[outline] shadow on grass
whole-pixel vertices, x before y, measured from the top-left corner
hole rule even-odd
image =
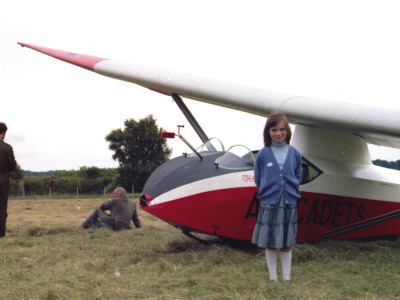
[[[26,235],[30,236],[37,237],[48,235],[55,235],[59,234],[75,232],[76,230],[70,227],[65,227],[61,226],[53,227],[47,228],[49,227],[42,227],[36,226],[30,228],[26,231]]]
[[[249,241],[240,240],[227,238],[222,238],[218,239],[221,240],[223,245],[233,249],[251,254],[257,254],[264,250],[263,248],[259,248],[257,245],[253,244]]]
[[[227,247],[238,251],[245,252],[249,254],[256,254],[263,250],[255,245],[248,241],[237,240],[235,239],[215,237],[213,235],[212,237],[206,236],[206,238],[200,238],[196,236],[196,239],[188,238],[184,240],[176,240],[169,243],[166,249],[166,252],[171,253],[181,253],[187,251],[196,251],[204,249],[208,249],[211,247]]]

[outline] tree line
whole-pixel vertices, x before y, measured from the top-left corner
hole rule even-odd
[[[400,160],[394,161],[390,161],[382,160],[378,159],[373,161],[373,164],[376,165],[387,168],[398,170],[400,170]]]
[[[17,170],[10,174],[10,194],[15,196],[26,195],[44,195],[49,193],[51,188],[51,193],[66,194],[74,194],[78,192],[81,194],[101,194],[105,191],[109,191],[113,189],[117,183],[118,175],[118,170],[115,168],[106,168],[102,169],[97,167],[88,167],[84,166],[77,170],[61,170],[42,172],[22,171],[19,166]]]

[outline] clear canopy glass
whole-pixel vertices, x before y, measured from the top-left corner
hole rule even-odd
[[[227,152],[218,158],[215,162],[219,167],[229,169],[247,170],[254,169],[255,159],[254,155],[250,149],[245,146],[241,145],[236,145],[229,148]]]
[[[205,143],[196,149],[196,151],[202,155],[212,154],[220,152],[225,152],[225,149],[223,143],[217,138],[211,138]],[[191,153],[190,155],[189,153],[189,157],[193,157],[197,155],[195,153]]]

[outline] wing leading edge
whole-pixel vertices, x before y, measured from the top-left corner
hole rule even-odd
[[[281,94],[231,83],[204,78],[128,63],[42,47],[24,43],[19,43],[22,47],[27,47],[58,59],[109,77],[137,84],[167,95],[178,94],[183,97],[266,117],[273,110],[283,111],[289,118],[291,122],[315,127],[330,128],[350,132],[362,137],[369,143],[396,148],[400,148],[400,111],[395,109],[314,99],[303,97]]]

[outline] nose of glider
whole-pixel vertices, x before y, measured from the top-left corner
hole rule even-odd
[[[142,208],[147,206],[148,204],[152,199],[152,197],[150,195],[143,193],[140,198],[140,205]]]

